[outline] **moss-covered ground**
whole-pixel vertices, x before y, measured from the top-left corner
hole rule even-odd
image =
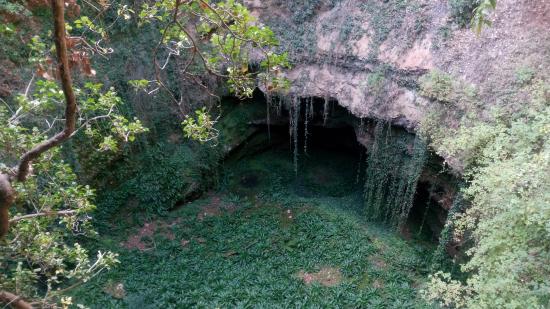
[[[431,248],[403,239],[391,231],[364,221],[361,215],[362,202],[361,185],[356,184],[358,156],[311,148],[309,157],[301,157],[298,178],[294,174],[292,155],[285,142],[277,147],[226,163],[219,187],[198,200],[184,205],[160,217],[147,218],[134,214],[121,215],[102,225],[100,238],[87,246],[112,250],[120,254],[118,267],[97,277],[74,291],[74,301],[93,308],[367,308],[410,308],[427,307],[418,296],[418,291],[425,280]]]

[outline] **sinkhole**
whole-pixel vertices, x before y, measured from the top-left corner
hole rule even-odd
[[[284,201],[290,195],[302,198],[304,202],[319,200],[330,201],[334,206],[352,211],[365,220],[384,224],[396,230],[406,237],[414,237],[437,242],[446,219],[448,207],[445,197],[452,200],[454,188],[442,174],[441,160],[428,152],[425,144],[413,134],[386,121],[374,119],[359,119],[340,106],[337,101],[325,98],[310,97],[306,98],[271,98],[265,117],[250,120],[249,125],[255,129],[255,133],[231,153],[224,164],[227,171],[222,181],[234,194],[251,197],[269,195]],[[256,95],[252,104],[267,105],[266,99],[261,95]]]

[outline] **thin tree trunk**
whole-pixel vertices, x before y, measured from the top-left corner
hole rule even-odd
[[[15,199],[15,193],[12,187],[9,175],[4,174],[0,174],[0,239],[6,235],[8,231],[9,227],[9,208]]]
[[[38,158],[45,152],[59,145],[70,138],[71,134],[75,131],[77,106],[75,94],[73,90],[66,39],[64,12],[65,0],[51,0],[51,5],[54,21],[54,36],[57,58],[58,70],[66,103],[65,116],[65,126],[63,130],[47,140],[37,145],[23,155],[20,160],[14,178],[4,174],[0,174],[0,239],[6,236],[9,229],[9,208],[14,201],[14,191],[12,185],[13,181],[24,182],[30,174],[32,162]]]

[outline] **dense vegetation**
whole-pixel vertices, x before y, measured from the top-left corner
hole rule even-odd
[[[149,1],[0,1],[0,62],[4,76],[0,83],[0,306],[60,308],[183,307],[312,307],[427,308],[435,306],[453,308],[544,308],[550,304],[550,87],[541,68],[519,66],[502,102],[485,103],[474,86],[442,69],[400,71],[392,64],[383,63],[380,57],[388,42],[400,41],[409,48],[426,36],[430,6],[407,0],[365,1],[352,12],[316,24],[317,12],[326,12],[346,3],[339,0],[273,1],[274,6],[290,14],[268,16],[265,27],[238,1],[177,0]],[[357,41],[369,35],[368,57],[352,60],[369,71],[363,89],[381,105],[391,83],[397,83],[429,102],[416,136],[393,126],[389,119],[336,119],[331,98],[302,98],[286,95],[291,85],[283,72],[294,63],[337,63],[337,51],[352,54]],[[447,0],[448,19],[440,28],[431,48],[438,49],[458,29],[471,26],[478,34],[489,22],[496,0]],[[435,182],[419,196],[419,178],[435,177],[427,164],[437,164],[436,174],[451,170],[459,187],[453,187],[446,209],[431,217],[447,216],[443,229],[429,236],[424,225],[437,191]],[[312,142],[315,126],[336,130],[341,126],[353,127],[367,148],[327,150]],[[327,54],[316,54],[318,34],[337,37],[343,46],[332,44]],[[419,199],[423,202],[419,225],[410,218],[413,206]],[[298,86],[311,81],[298,76],[293,82]],[[326,134],[324,143],[338,143]],[[451,244],[464,252],[449,252]]]
[[[441,72],[433,72],[424,82],[424,91],[448,106],[435,112],[424,122],[424,132],[432,138],[432,144],[441,155],[459,159],[469,184],[464,193],[472,205],[464,212],[457,212],[448,219],[453,226],[453,237],[469,244],[468,261],[461,266],[463,272],[471,275],[463,282],[454,279],[447,273],[439,272],[434,275],[426,297],[430,299],[440,299],[445,306],[461,307],[527,307],[532,308],[543,307],[549,302],[550,254],[548,225],[550,221],[550,153],[548,134],[550,127],[550,84],[537,79],[532,71],[525,77],[527,70],[523,68],[517,72],[517,82],[514,99],[510,105],[489,108],[491,117],[480,119],[482,105],[475,105],[475,95],[466,96],[457,94],[463,87]],[[438,123],[450,109],[449,104],[468,109],[457,129],[441,128]]]
[[[389,307],[428,307],[419,296],[415,287],[423,283],[429,264],[425,256],[430,254],[430,246],[413,243],[400,239],[392,232],[368,223],[357,214],[362,212],[361,185],[355,182],[358,157],[334,151],[328,152],[318,148],[312,148],[310,157],[300,166],[300,176],[296,178],[287,142],[283,142],[274,150],[254,154],[258,145],[268,143],[265,131],[240,159],[227,162],[219,186],[203,198],[184,205],[165,215],[145,221],[138,215],[125,212],[106,221],[100,232],[114,236],[99,242],[97,246],[119,251],[122,266],[106,273],[74,292],[73,297],[83,304],[94,308],[147,307],[257,307],[299,306],[303,307],[368,306],[380,308]],[[113,288],[123,283],[118,293],[124,293],[122,298]]]
[[[183,114],[185,108],[161,75],[172,57],[183,54],[186,65],[178,72],[201,88],[200,73],[208,72],[226,80],[230,91],[237,97],[249,97],[258,82],[272,90],[283,89],[287,82],[278,76],[280,69],[289,65],[284,54],[276,54],[269,49],[278,43],[272,32],[256,22],[243,5],[230,1],[212,4],[206,1],[187,2],[173,1],[145,3],[138,10],[122,3],[115,6],[102,2],[96,5],[84,3],[82,7],[75,1],[56,0],[42,3],[19,3],[2,6],[3,20],[15,20],[2,26],[3,33],[13,36],[22,35],[43,20],[45,26],[54,24],[53,30],[35,31],[34,36],[28,38],[28,60],[34,71],[24,92],[1,101],[0,118],[3,124],[0,130],[0,232],[1,244],[0,301],[24,308],[36,304],[41,306],[70,305],[71,300],[63,296],[66,292],[118,263],[115,253],[98,251],[96,260],[92,260],[79,243],[81,238],[93,235],[90,212],[94,209],[94,190],[88,185],[80,185],[73,169],[83,167],[79,177],[85,180],[88,171],[98,175],[98,169],[109,169],[109,164],[124,157],[130,143],[147,130],[138,119],[125,116],[121,111],[122,101],[112,87],[90,81],[97,73],[90,63],[93,55],[106,57],[114,51],[101,43],[109,38],[108,31],[119,19],[133,23],[134,27],[152,23],[159,33],[157,47],[153,49],[154,80],[140,79],[129,82],[134,88],[152,93],[162,91]],[[204,143],[217,138],[213,116],[204,109],[196,112],[197,117],[185,116],[181,126],[185,134]],[[259,71],[248,71],[252,51],[258,52]],[[156,196],[168,204],[173,196]],[[78,154],[79,158],[67,165],[63,159],[73,159]],[[153,183],[157,178],[140,180]],[[94,13],[92,18],[80,13]],[[15,59],[22,55],[10,52]],[[165,57],[161,65],[158,57]],[[163,56],[158,50],[163,46]]]

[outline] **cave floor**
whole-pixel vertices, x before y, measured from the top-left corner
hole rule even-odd
[[[348,154],[320,152],[303,159],[296,178],[291,152],[281,149],[262,153],[225,165],[219,189],[162,216],[144,217],[123,214],[109,223],[110,229],[89,247],[106,248],[119,254],[120,266],[100,275],[73,292],[76,302],[92,308],[310,308],[314,307],[327,308],[404,308],[429,307],[420,300],[418,293],[426,279],[431,248],[423,243],[405,240],[389,230],[361,220],[361,185],[357,181],[358,159]]]

